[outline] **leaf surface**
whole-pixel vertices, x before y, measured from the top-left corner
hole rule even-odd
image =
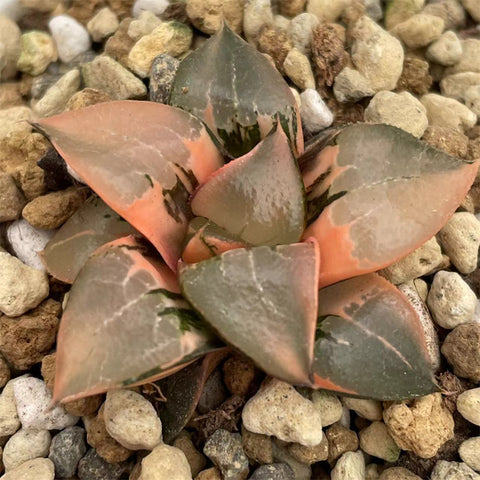
[[[230,343],[252,358],[265,372],[295,384],[310,384],[310,368],[312,357],[317,310],[317,299],[318,249],[315,241],[275,247],[264,246],[231,250],[217,257],[191,265],[183,265],[180,271],[180,283],[185,296],[202,316]]]
[[[57,366],[54,393],[54,401],[69,401],[113,388],[150,382],[178,369],[219,345],[180,294],[175,274],[160,260],[149,256],[144,246],[133,237],[129,236],[114,241],[98,249],[89,259],[80,272],[71,290],[58,335]]]
[[[375,274],[369,274],[340,282],[319,291],[319,318],[313,370],[316,387],[362,397],[368,397],[384,400],[396,400],[429,394],[436,390],[422,327],[416,313],[402,293],[386,280]]]
[[[288,143],[287,137],[280,126],[256,147],[244,156],[229,163],[213,174],[208,181],[197,189],[191,203],[193,214],[204,217],[226,230],[234,236],[251,245],[278,245],[298,242],[305,228],[305,204],[303,183],[299,170]]]
[[[222,158],[202,123],[187,112],[157,103],[141,101],[112,101],[40,120],[34,125],[49,138],[70,167],[115,211],[149,239],[172,269],[176,268],[188,222],[191,218],[188,200],[195,187],[223,164]]]
[[[301,163],[307,195],[307,219],[309,223],[303,238],[315,237],[319,243],[321,255],[320,286],[328,285],[347,278],[384,268],[417,248],[439,231],[464,198],[475,177],[478,165],[455,158],[433,148],[400,129],[391,126],[358,124],[344,128],[332,137],[332,144],[324,148],[311,162]]]
[[[46,246],[42,254],[42,259],[48,272],[56,278],[66,283],[72,283],[91,254],[102,245],[121,237],[136,233],[135,229],[111,209],[98,197],[92,195],[56,233]]]
[[[225,25],[223,29],[182,61],[176,74],[170,97],[170,104],[181,108],[192,113],[203,120],[230,154],[235,158],[245,154],[270,132],[278,116],[297,156],[303,151],[303,137],[299,112],[294,96],[282,76],[264,56],[234,33]]]

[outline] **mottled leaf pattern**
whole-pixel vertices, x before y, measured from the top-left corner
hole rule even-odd
[[[98,249],[90,258],[79,274],[71,290],[58,335],[57,364],[54,393],[54,400],[71,400],[118,387],[149,382],[177,370],[218,345],[186,301],[180,295],[175,274],[160,260],[149,256],[143,245],[130,236],[116,240]]]
[[[345,128],[332,137],[333,143],[325,148],[310,162],[302,163],[305,186],[307,190],[307,211],[310,224],[304,234],[304,238],[315,237],[319,243],[321,258],[320,286],[325,286],[350,277],[374,271],[386,266],[406,255],[422,244],[443,226],[463,199],[475,177],[478,164],[457,159],[431,147],[400,129],[385,125],[367,125],[357,124]]]
[[[48,272],[57,279],[72,284],[78,273],[89,257],[97,248],[115,239],[136,233],[135,229],[111,209],[98,197],[92,195],[56,233],[47,245],[42,254],[42,259]]]
[[[115,101],[100,104],[40,120],[34,125],[41,131],[46,134],[70,167],[112,208],[149,239],[162,255],[170,268],[175,269],[191,214],[188,199],[194,188],[223,164],[222,158],[202,123],[187,112],[164,105],[151,102],[127,101]]]
[[[193,214],[205,217],[226,230],[234,236],[251,245],[275,245],[299,242],[305,227],[305,206],[303,185],[300,173],[284,132],[281,127],[277,127],[274,132],[268,136],[256,147],[246,155],[229,163],[213,174],[211,178],[196,191],[191,203]]]
[[[219,33],[207,40],[205,44],[186,57],[181,63],[175,77],[169,104],[179,107],[192,113],[203,120],[230,154],[236,158],[248,152],[267,135],[279,117],[296,155],[303,151],[303,139],[299,113],[295,99],[287,84],[281,75],[264,56],[225,26]]]
[[[371,397],[383,400],[396,400],[429,394],[436,390],[422,327],[417,315],[403,294],[387,281],[376,274],[369,274],[340,282],[319,291],[318,323],[313,370],[316,387],[363,397]]]
[[[317,296],[316,283],[318,271],[318,250],[315,241],[269,248],[265,246],[232,250],[211,259],[191,265],[184,265],[180,270],[180,283],[185,296],[210,324],[229,342],[249,356],[269,374],[296,384],[309,384],[317,309]]]

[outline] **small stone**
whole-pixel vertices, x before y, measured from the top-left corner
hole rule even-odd
[[[0,4],[0,15],[6,16],[13,21],[16,22],[24,15],[25,11],[19,0],[3,0]]]
[[[6,229],[6,238],[14,255],[26,265],[39,270],[46,270],[40,258],[39,253],[43,251],[46,245],[51,239],[55,232],[51,230],[40,230],[33,227],[23,219],[12,222]],[[1,176],[0,178],[0,186],[1,184]]]
[[[391,282],[397,285],[417,278],[429,273],[438,267],[443,262],[443,258],[440,246],[434,236],[420,247],[410,254],[388,267],[382,270],[382,274]]]
[[[198,473],[206,467],[207,461],[204,455],[197,450],[194,445],[189,434],[184,430],[175,440],[173,444],[174,447],[180,449],[185,455],[190,466],[191,472],[193,477],[196,477]]]
[[[92,418],[84,419],[84,422],[87,433],[87,443],[96,449],[96,451],[103,459],[109,463],[117,463],[125,461],[131,456],[132,452],[116,441],[107,431],[104,416],[104,404],[100,409],[96,417]]]
[[[115,33],[119,26],[119,22],[116,14],[109,8],[105,7],[98,11],[95,16],[91,18],[87,24],[87,29],[90,34],[94,42],[99,42],[103,40],[111,35]]]
[[[214,467],[207,469],[200,472],[195,478],[195,480],[223,480],[219,469],[215,467]]]
[[[46,192],[46,188],[44,170],[39,167],[35,164],[30,162],[25,162],[15,169],[12,174],[17,184],[19,185],[27,200],[32,200]],[[36,154],[37,158],[47,152],[46,151]]]
[[[308,0],[306,9],[308,13],[315,14],[321,22],[329,23],[334,22],[339,19],[342,14],[350,2],[347,0]]]
[[[138,480],[191,480],[192,476],[188,462],[183,452],[176,448],[165,444],[161,444],[142,460],[142,467],[141,474]]]
[[[468,466],[466,464],[457,462],[450,462],[443,460],[439,460],[435,465],[431,475],[431,480],[480,480],[480,475],[478,474]]]
[[[79,461],[86,454],[85,431],[82,427],[69,427],[55,435],[52,440],[50,447],[48,458],[54,463],[56,475],[61,478],[69,478],[75,475]]]
[[[283,71],[283,65],[288,53],[293,47],[287,32],[274,26],[264,25],[260,30],[257,41],[257,46],[259,51],[269,56],[273,61],[276,67],[279,71]]]
[[[275,463],[277,464],[263,465],[256,469],[252,476],[248,480],[296,480],[296,478],[293,470],[288,464],[280,463]]]
[[[127,449],[132,450],[151,450],[160,443],[162,435],[162,424],[152,404],[140,394],[130,390],[115,390],[107,393],[104,409],[104,417],[106,429],[111,436]]]
[[[442,346],[442,353],[453,367],[454,374],[463,378],[467,378],[476,383],[480,382],[480,323],[468,323],[460,325],[447,335]]]
[[[430,458],[436,455],[441,446],[446,442],[454,437],[453,429],[454,423],[452,415],[444,405],[440,393],[435,393],[416,399],[409,405],[402,403],[394,404],[385,410],[383,414],[384,420],[392,437],[397,445],[403,450],[412,451],[421,458]]]
[[[209,35],[216,33],[221,29],[224,20],[229,27],[238,34],[242,32],[244,0],[186,0],[186,12],[193,25],[201,31]]]
[[[302,396],[291,386],[284,382],[274,379],[263,385],[261,389],[248,401],[243,410],[242,417],[245,428],[252,432],[275,436],[283,441],[294,442],[307,446],[314,446],[319,444],[322,439],[321,418],[320,414],[313,404]]]
[[[5,109],[9,107],[18,106],[23,104],[22,94],[19,82],[5,82],[0,84],[0,109]]]
[[[54,192],[38,197],[27,204],[23,210],[22,215],[33,227],[46,230],[55,229],[59,227],[68,220],[85,201],[87,193],[84,188],[70,187],[69,189]]]
[[[224,381],[226,387],[231,394],[241,397],[246,397],[253,385],[256,374],[256,369],[254,363],[248,358],[242,355],[234,354],[230,357],[229,357],[223,365]],[[267,464],[272,462],[263,462]]]
[[[16,380],[13,386],[18,415],[23,427],[27,429],[61,430],[77,423],[78,418],[68,414],[62,406],[57,406],[49,410],[52,400],[52,395],[43,381],[33,377],[27,377]]]
[[[480,23],[480,4],[475,0],[461,0],[463,6],[474,20],[475,22]]]
[[[129,67],[138,75],[143,78],[149,76],[154,59],[160,54],[165,53],[174,57],[180,56],[188,50],[192,41],[192,30],[184,24],[174,21],[163,23],[154,30],[150,34],[143,37],[135,43],[128,56]]]
[[[280,14],[289,17],[294,17],[301,14],[304,10],[306,2],[306,0],[281,0],[278,2],[278,6]]]
[[[15,77],[17,69],[17,61],[21,51],[21,33],[19,28],[16,23],[6,16],[4,16],[0,9],[0,80],[3,81],[11,79]]]
[[[426,52],[426,58],[443,66],[449,66],[453,65],[459,61],[462,55],[462,45],[456,33],[452,31],[447,31],[440,36],[437,40],[430,44]]]
[[[161,54],[154,59],[150,75],[149,92],[149,99],[152,101],[166,104],[168,101],[172,85],[178,68],[180,63],[179,60],[167,54]]]
[[[307,56],[302,53],[293,47],[288,53],[283,64],[283,69],[288,77],[292,80],[292,82],[302,90],[315,88],[315,81],[310,62]]]
[[[104,53],[100,58],[107,55],[117,61],[125,67],[128,67],[128,55],[136,40],[132,40],[128,33],[130,26],[133,22],[132,18],[125,18],[120,24],[115,34],[108,38],[105,44]]]
[[[468,137],[458,130],[449,127],[433,126],[429,126],[424,133],[422,139],[430,145],[451,155],[461,158],[466,158],[468,150],[468,144],[469,142]]]
[[[349,67],[345,67],[335,78],[334,89],[333,89],[335,97],[339,102],[346,103],[355,102],[365,97],[373,96],[375,92],[371,87],[367,79],[358,71]]]
[[[5,437],[13,435],[20,427],[21,423],[17,413],[17,409],[15,401],[13,386],[17,379],[23,377],[18,377],[7,382],[0,396],[0,436]]]
[[[443,19],[445,23],[445,29],[457,29],[464,26],[466,21],[465,11],[458,0],[439,0],[434,3],[430,2],[423,8],[422,13],[437,16]]]
[[[437,94],[426,94],[421,98],[421,102],[427,110],[427,114],[430,125],[435,125],[449,127],[463,131],[474,126],[477,120],[476,115],[464,105],[453,99],[444,97]]]
[[[21,191],[17,187],[11,175],[7,174],[0,174],[0,223],[14,220],[18,218],[26,201]]]
[[[261,464],[266,464],[273,463],[273,451],[272,438],[269,436],[250,432],[242,426],[242,446],[245,453],[249,459],[253,462]]]
[[[312,468],[308,465],[300,462],[295,459],[289,452],[286,443],[276,440],[273,445],[274,449],[274,459],[276,463],[283,463],[289,465],[294,472],[295,480],[310,480],[312,477]]]
[[[311,42],[314,28],[320,24],[318,17],[310,13],[302,13],[290,21],[289,26],[288,33],[291,39],[294,48],[295,48],[304,54],[309,55],[311,51]]]
[[[425,0],[391,0],[385,10],[385,24],[387,29],[390,30],[397,25],[407,20],[414,15],[420,12],[425,3]]]
[[[256,44],[260,30],[265,25],[273,25],[274,21],[271,3],[271,0],[250,0],[245,4],[243,22],[243,28],[246,38],[249,43]]]
[[[422,480],[422,479],[408,470],[402,467],[392,467],[383,471],[381,475],[379,476],[378,480]]]
[[[404,130],[418,138],[422,136],[428,125],[428,121],[425,107],[414,96],[407,92],[396,93],[388,91],[380,91],[373,97],[364,113],[364,117],[366,122],[387,124],[395,126]]]
[[[16,317],[37,306],[48,296],[49,290],[48,278],[45,272],[34,269],[24,264],[16,258],[5,252],[0,251],[0,271],[3,273],[0,276],[0,311],[11,317]]]
[[[331,473],[331,480],[364,480],[365,476],[365,462],[364,457],[361,451],[355,452],[347,452],[343,454],[337,462]]]
[[[316,133],[330,126],[333,122],[333,114],[323,100],[318,92],[313,89],[308,89],[300,94],[301,104],[300,111],[303,125],[310,133]]]
[[[414,15],[405,21],[396,25],[391,31],[396,35],[411,49],[421,48],[427,46],[434,41],[440,38],[445,26],[445,22],[440,17],[421,13],[419,13]]]
[[[462,47],[462,55],[457,63],[446,70],[446,75],[450,75],[455,73],[466,72],[480,72],[480,40],[473,38],[469,38],[461,41]]]
[[[333,394],[326,391],[316,390],[312,392],[312,401],[313,403],[320,413],[322,421],[322,428],[334,424],[341,419],[343,412],[343,407],[341,402],[336,395]]]
[[[352,451],[352,452],[357,450],[359,445],[357,434],[353,431],[345,427],[341,423],[336,423],[327,429],[325,434],[328,441],[328,453],[329,451],[328,461],[332,463],[340,457],[346,452]]]
[[[403,69],[402,73],[397,83],[397,90],[399,91],[406,90],[413,94],[422,95],[428,92],[432,84],[433,80],[432,76],[430,74],[430,67],[429,63],[419,58],[411,56],[406,56],[404,60]]]
[[[365,77],[374,91],[377,92],[383,90],[394,90],[403,68],[404,54],[403,48],[400,41],[381,28],[381,27],[368,17],[365,16],[358,20],[352,29],[351,34],[353,39],[352,50],[352,61],[357,70]]]
[[[470,87],[474,87],[480,84],[480,73],[476,72],[462,72],[446,76],[440,82],[441,91],[444,96],[454,98],[459,101],[465,101],[467,92]]]
[[[0,355],[0,388],[4,387],[10,379],[11,378],[11,374],[10,369],[6,361],[2,355]]]
[[[27,10],[33,10],[34,12],[47,13],[51,12],[57,8],[61,0],[20,0],[20,4]]]
[[[480,81],[479,84],[468,87],[465,91],[464,95],[466,106],[475,113],[478,117],[480,114]]]
[[[49,28],[55,41],[57,48],[59,57],[62,62],[67,63],[71,62],[74,58],[90,49],[91,44],[88,32],[82,24],[72,17],[68,15],[59,15],[53,17],[49,22]]]
[[[118,480],[124,471],[125,468],[121,465],[108,463],[99,456],[94,449],[90,449],[84,457],[79,461],[77,473],[79,480]]]
[[[37,31],[32,31],[23,34],[21,38],[21,52],[17,64],[18,70],[33,76],[37,76],[44,72],[49,64],[56,61],[58,57],[57,48],[51,36],[45,32]]]
[[[440,271],[436,273],[432,283],[427,302],[434,319],[437,324],[442,327],[448,329],[452,329],[461,324],[468,323],[472,321],[477,303],[476,295],[458,273],[454,272]]]
[[[165,11],[169,5],[169,0],[136,0],[134,4],[132,9],[132,13],[134,17],[139,17],[143,12],[148,11],[156,15],[162,15]]]
[[[382,416],[383,412],[381,403],[378,401],[370,399],[364,399],[347,397],[343,397],[343,402],[345,406],[351,410],[355,411],[355,413],[361,417],[371,421],[375,421],[382,420]]]
[[[400,453],[400,449],[390,435],[386,426],[383,422],[376,421],[360,431],[359,436],[361,450],[368,454],[384,460],[390,463],[396,462],[398,460]]]
[[[103,55],[98,57],[93,61],[83,66],[82,71],[83,79],[86,87],[95,89],[105,93],[115,100],[136,99],[144,98],[147,92],[146,88],[142,81],[109,56]]]
[[[149,11],[143,11],[139,16],[139,17],[131,22],[128,27],[128,35],[132,40],[137,41],[144,36],[149,34],[162,23],[161,19]]]
[[[312,447],[308,447],[301,445],[297,443],[290,444],[288,448],[289,453],[298,461],[302,463],[310,465],[318,462],[327,460],[328,456],[328,439],[324,436],[321,442],[317,445]]]
[[[48,117],[63,112],[71,96],[80,89],[81,77],[78,69],[73,69],[61,77],[53,86],[49,88],[45,94],[35,105],[34,109],[37,114],[42,117]]]
[[[107,93],[97,90],[90,88],[86,88],[74,94],[67,103],[65,110],[66,111],[76,110],[101,103],[111,101],[112,99]]]
[[[54,480],[55,475],[53,463],[49,459],[43,458],[35,458],[37,459],[30,460],[26,462],[2,476],[2,480]]]
[[[49,451],[51,440],[50,433],[46,430],[27,430],[22,428],[13,435],[8,441],[3,448],[3,453],[2,460],[6,471],[10,471],[16,468],[26,462],[33,459],[47,457]]]
[[[471,437],[461,443],[458,452],[462,460],[471,468],[476,471],[480,471],[480,437]]]
[[[439,240],[445,252],[460,273],[465,274],[471,273],[477,268],[478,252],[480,241],[480,221],[472,214],[468,212],[458,212],[453,215],[448,222],[438,234]]]

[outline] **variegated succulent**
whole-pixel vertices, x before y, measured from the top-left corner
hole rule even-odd
[[[178,371],[199,358],[223,348],[226,343],[246,353],[264,372],[294,384],[380,399],[396,399],[426,394],[436,389],[422,326],[413,308],[399,290],[376,273],[420,246],[443,226],[465,196],[475,176],[477,166],[434,149],[405,132],[392,126],[359,124],[329,129],[304,145],[298,108],[287,83],[265,57],[226,27],[182,61],[173,86],[169,106],[145,101],[112,101],[40,120],[34,126],[48,137],[66,162],[96,194],[60,229],[42,254],[48,273],[72,286],[61,323],[57,348],[57,372],[53,399],[66,401],[124,386],[154,381]]]

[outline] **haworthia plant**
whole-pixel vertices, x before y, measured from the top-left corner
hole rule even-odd
[[[300,157],[303,147],[298,113],[287,84],[266,59],[226,28],[182,61],[170,102],[186,110],[149,102],[119,101],[105,103],[38,121],[35,126],[50,139],[67,163],[106,203],[93,199],[59,230],[42,255],[49,273],[73,284],[59,331],[55,400],[68,400],[165,377],[228,343],[247,354],[268,374],[301,386],[334,390],[345,394],[391,400],[423,395],[436,389],[421,323],[400,290],[373,273],[412,251],[436,233],[460,204],[475,176],[477,163],[460,160],[432,148],[407,133],[391,126],[358,124],[321,133]],[[199,363],[177,378],[192,372],[195,384],[182,406],[182,423],[192,412],[205,375]],[[79,252],[71,258],[65,252],[70,244]],[[172,423],[171,432],[183,425]]]

